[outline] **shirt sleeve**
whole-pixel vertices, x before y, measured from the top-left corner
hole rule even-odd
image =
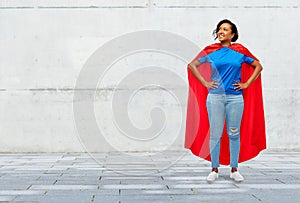
[[[245,55],[244,54],[243,61],[244,62],[248,64],[251,64],[254,60],[254,59]]]
[[[198,60],[200,63],[204,63],[208,61],[207,56],[203,56],[203,57],[198,58]]]

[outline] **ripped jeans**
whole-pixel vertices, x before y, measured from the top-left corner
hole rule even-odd
[[[224,119],[226,119],[226,128],[229,139],[230,147],[230,166],[234,168],[238,168],[238,161],[240,149],[240,127],[244,106],[244,101],[242,95],[224,94],[208,94],[206,103],[207,105],[208,114],[210,126],[210,149],[212,168],[219,168],[220,140],[222,136],[224,125]]]

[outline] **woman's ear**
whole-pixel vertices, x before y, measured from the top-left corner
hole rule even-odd
[[[231,38],[232,39],[235,35],[236,34],[232,33]]]

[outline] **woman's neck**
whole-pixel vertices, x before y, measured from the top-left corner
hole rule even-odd
[[[220,42],[220,43],[223,47],[227,47],[231,45],[231,42],[230,41],[226,41],[224,42]]]

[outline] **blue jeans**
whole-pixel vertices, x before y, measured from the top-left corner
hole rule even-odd
[[[230,147],[230,166],[234,168],[238,168],[238,161],[240,149],[240,127],[244,106],[244,101],[242,95],[238,95],[228,94],[230,95],[222,94],[208,94],[206,103],[207,105],[208,114],[210,126],[210,152],[211,156],[212,168],[219,168],[220,140],[222,136],[224,125],[224,119],[226,119],[226,128],[229,139]]]

